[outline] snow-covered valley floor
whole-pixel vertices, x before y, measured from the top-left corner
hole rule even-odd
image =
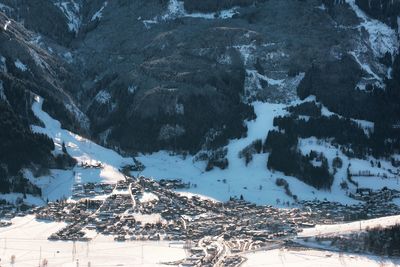
[[[183,243],[151,242],[114,242],[112,237],[97,235],[91,242],[86,242],[48,241],[47,238],[50,234],[64,227],[65,223],[37,221],[32,215],[22,217],[18,217],[12,220],[13,225],[6,228],[0,228],[0,260],[1,266],[26,267],[38,266],[40,261],[42,263],[45,258],[48,262],[48,266],[60,267],[91,266],[141,266],[150,267],[161,266],[163,262],[175,261],[185,257],[185,252],[183,249]],[[11,264],[11,258],[13,254],[15,257],[15,264]]]
[[[359,255],[352,254],[331,252],[322,250],[305,249],[298,249],[294,250],[288,249],[277,249],[268,251],[252,253],[246,254],[247,260],[243,265],[243,267],[254,267],[258,266],[279,267],[318,267],[342,267],[346,266],[353,267],[383,267],[381,266],[390,267],[399,266],[400,260],[393,260],[373,256]]]
[[[47,240],[48,235],[64,227],[66,223],[38,221],[31,215],[23,217],[17,217],[12,220],[13,225],[5,228],[0,228],[0,252],[1,266],[8,267],[21,267],[36,266],[45,259],[49,262],[47,266],[67,267],[78,266],[149,266],[165,266],[161,263],[176,261],[186,257],[183,242],[159,242],[149,241],[145,242],[137,241],[115,242],[112,238],[93,233],[94,238],[89,242],[51,241]],[[399,266],[400,260],[382,257],[358,254],[343,253],[321,250],[299,248],[295,249],[282,248],[241,254],[247,259],[243,265],[245,267],[262,266],[283,267],[308,267],[323,266],[336,267],[349,266],[354,267]],[[394,221],[383,218],[379,220],[371,220],[365,224],[372,225],[383,224]],[[336,230],[340,232],[340,228],[347,228],[343,225],[336,225]],[[11,264],[11,256],[15,256],[15,264]]]

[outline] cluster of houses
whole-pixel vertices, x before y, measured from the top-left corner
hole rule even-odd
[[[91,239],[85,236],[85,232],[82,231],[82,224],[78,223],[73,223],[63,228],[57,232],[52,234],[47,238],[50,240],[58,240],[79,241],[88,241]]]
[[[0,221],[0,227],[6,227],[11,225],[12,223],[9,221]]]
[[[330,224],[344,221],[376,217],[400,213],[399,207],[387,202],[383,206],[365,203],[361,203],[357,205],[343,205],[339,203],[324,201],[304,201],[299,203],[301,208],[287,209],[281,209],[270,206],[259,206],[244,200],[233,199],[224,203],[206,199],[201,199],[196,196],[189,198],[171,190],[153,180],[142,178],[136,180],[130,179],[118,182],[114,189],[107,187],[110,194],[101,200],[83,198],[77,201],[65,201],[51,202],[45,207],[39,208],[35,211],[37,219],[70,222],[68,226],[50,236],[50,240],[89,240],[85,234],[86,230],[93,230],[106,235],[113,235],[116,241],[137,240],[190,240],[196,244],[206,237],[222,237],[225,242],[229,242],[231,251],[243,251],[257,249],[272,241],[287,239],[294,236],[305,227],[311,227],[317,224]],[[82,186],[84,188],[93,188],[91,184]],[[205,262],[209,262],[206,257],[200,257]],[[153,196],[145,198],[145,194],[150,194]],[[208,250],[213,250],[211,245]],[[213,255],[209,251],[208,256]]]
[[[268,242],[268,248],[266,243],[259,241],[240,239],[231,240],[227,241],[220,237],[204,237],[196,243],[186,241],[184,248],[188,251],[188,256],[184,259],[178,262],[172,263],[176,265],[189,267],[193,266],[210,267],[216,266],[237,267],[242,265],[246,258],[242,256],[244,251],[253,251],[280,247],[285,244],[285,242],[275,241]]]
[[[174,240],[185,241],[188,257],[178,263],[182,266],[226,266],[233,267],[240,266],[245,259],[241,256],[242,252],[263,249],[275,243],[281,244],[290,240],[306,227],[312,227],[318,224],[328,224],[400,214],[400,207],[392,203],[392,199],[400,197],[400,192],[384,188],[383,190],[358,189],[352,197],[362,201],[355,205],[344,205],[340,203],[316,200],[310,201],[299,201],[297,208],[278,208],[271,206],[260,206],[241,199],[233,198],[226,202],[219,202],[194,195],[189,197],[178,192],[191,186],[178,179],[171,180],[163,179],[159,181],[143,177],[135,178],[126,176],[125,180],[120,181],[116,184],[96,183],[77,184],[72,187],[73,199],[49,202],[47,206],[29,209],[25,213],[15,206],[5,202],[0,204],[0,217],[11,218],[19,214],[34,213],[39,220],[61,221],[68,222],[67,226],[49,236],[49,240],[90,241],[89,233],[94,232],[113,236],[116,241],[145,240]],[[10,226],[10,221],[0,221],[0,227]]]
[[[301,201],[298,203],[302,208],[304,210],[310,211],[309,220],[312,226],[317,223],[324,224],[333,224],[347,221],[351,221],[365,219],[369,219],[400,214],[400,207],[392,202],[384,200],[381,201],[377,200],[364,202],[362,201],[357,204],[350,205],[346,205],[336,202],[322,201],[318,200],[308,201]]]
[[[373,202],[378,204],[391,201],[396,198],[400,198],[400,191],[385,187],[383,188],[378,190],[374,190],[370,188],[357,188],[355,193],[350,193],[349,196],[357,200],[359,200],[369,202]]]
[[[238,266],[245,260],[240,256],[241,252],[261,249],[275,242],[284,242],[289,240],[305,227],[312,227],[316,224],[330,224],[346,221],[400,214],[400,208],[390,201],[399,196],[399,191],[384,189],[376,191],[359,189],[353,197],[364,201],[354,205],[343,205],[339,203],[315,200],[298,202],[298,208],[278,208],[271,206],[262,206],[239,199],[233,198],[225,203],[193,196],[189,197],[178,191],[191,186],[178,179],[157,181],[143,177],[135,178],[127,176],[125,180],[120,181],[116,184],[95,183],[77,184],[73,186],[73,199],[51,202],[46,206],[28,210],[41,220],[60,221],[68,222],[67,226],[50,236],[49,240],[71,240],[86,241],[90,240],[88,233],[92,231],[106,235],[112,235],[116,241],[143,240],[180,240],[192,245],[187,247],[190,255],[181,262],[181,266]],[[15,206],[0,202],[0,216],[5,217],[12,211],[15,217]],[[9,225],[0,221],[0,228]],[[229,250],[229,255],[223,252]]]
[[[142,177],[138,179],[127,178],[123,181],[119,181],[113,188],[104,184],[87,184],[76,186],[86,197],[75,201],[64,201],[52,202],[36,211],[36,217],[40,219],[58,221],[65,221],[70,223],[67,227],[54,234],[50,239],[73,240],[80,240],[85,239],[85,229],[93,230],[106,235],[113,235],[117,241],[134,240],[192,240],[196,242],[207,236],[222,236],[224,240],[251,240],[251,242],[261,242],[293,236],[305,225],[323,222],[322,214],[304,209],[280,209],[270,206],[258,206],[245,200],[233,199],[224,203],[206,199],[201,199],[196,196],[188,198],[168,188],[185,186],[179,180],[165,181],[160,183],[153,180]],[[107,194],[104,198],[96,199],[90,198],[97,187]]]
[[[91,161],[89,162],[81,162],[80,167],[85,168],[86,168],[103,169],[104,167],[103,163],[102,163],[99,161]]]
[[[28,205],[25,204],[23,198],[21,197],[22,198],[18,198],[12,203],[8,202],[5,200],[0,199],[0,219],[4,219],[8,220],[13,218],[17,216],[24,216],[28,214],[32,214],[33,212],[32,206]],[[5,227],[10,225],[12,224],[8,221],[0,221],[0,227]]]
[[[113,189],[113,185],[104,183],[88,183],[84,184],[78,183],[79,184],[74,184],[72,190],[72,197],[75,198],[93,197],[95,196],[107,194],[111,193]]]

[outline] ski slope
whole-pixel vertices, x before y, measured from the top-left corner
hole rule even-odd
[[[28,176],[30,180],[42,188],[43,195],[50,200],[54,200],[71,196],[71,190],[74,183],[103,182],[113,184],[120,180],[124,179],[123,174],[119,172],[119,168],[128,164],[133,164],[133,158],[125,158],[114,151],[98,145],[91,141],[71,132],[61,128],[59,121],[55,120],[42,110],[43,99],[37,96],[32,107],[34,114],[44,123],[45,127],[35,126],[31,127],[34,132],[42,133],[47,135],[54,140],[56,149],[55,153],[61,153],[63,141],[65,143],[68,153],[78,161],[78,163],[73,170],[52,170],[49,176],[34,178],[32,175]],[[90,164],[94,165],[100,162],[104,168],[89,168],[79,167],[83,164]]]

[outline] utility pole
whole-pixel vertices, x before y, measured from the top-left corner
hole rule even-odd
[[[77,242],[73,241],[72,256],[72,261],[76,260],[75,259],[76,253],[76,243]]]
[[[40,247],[39,260],[39,265],[38,266],[40,267],[41,265],[42,249],[41,245]]]

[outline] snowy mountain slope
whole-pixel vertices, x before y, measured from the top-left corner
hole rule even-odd
[[[347,197],[347,190],[341,189],[340,183],[346,180],[346,167],[350,164],[350,171],[355,174],[364,172],[371,173],[371,177],[355,177],[360,183],[360,187],[364,186],[378,190],[386,186],[394,189],[398,188],[398,175],[392,174],[398,171],[391,165],[390,161],[379,159],[383,168],[371,167],[370,161],[378,161],[372,158],[364,159],[351,159],[346,156],[336,147],[325,141],[312,138],[300,140],[299,149],[305,156],[312,150],[323,153],[327,157],[331,170],[333,159],[337,156],[341,158],[344,166],[337,171],[331,191],[327,192],[317,190],[299,181],[295,178],[286,176],[278,172],[272,172],[266,168],[268,153],[255,155],[253,161],[246,167],[243,159],[239,159],[238,152],[257,139],[264,139],[269,131],[273,129],[272,121],[274,117],[285,114],[286,105],[256,102],[254,106],[257,117],[254,121],[247,122],[248,129],[247,138],[232,140],[227,144],[229,165],[226,170],[213,170],[209,172],[204,172],[204,163],[194,161],[192,157],[182,158],[178,156],[172,156],[165,152],[160,152],[149,155],[144,155],[137,157],[147,167],[141,174],[152,176],[156,179],[165,178],[181,178],[185,181],[197,184],[197,188],[192,188],[191,191],[211,196],[220,200],[227,199],[231,196],[243,195],[245,199],[262,204],[276,204],[277,199],[290,202],[294,201],[284,194],[283,190],[275,185],[276,178],[284,178],[289,182],[291,191],[301,199],[307,200],[322,199],[344,203],[356,203],[356,201]],[[355,191],[355,187],[351,184],[349,191]],[[222,182],[226,178],[226,183]]]
[[[398,51],[399,42],[398,39],[398,35],[395,30],[391,28],[386,24],[377,20],[371,18],[360,9],[357,5],[355,0],[348,0],[346,1],[354,11],[357,16],[361,21],[360,28],[364,28],[368,32],[370,45],[376,57],[383,57],[387,52],[394,56]]]
[[[240,151],[257,139],[264,140],[268,132],[273,129],[273,117],[286,114],[285,106],[297,103],[296,89],[311,68],[335,63],[350,55],[356,74],[361,73],[360,82],[351,88],[368,89],[367,85],[384,85],[386,77],[391,77],[391,63],[381,63],[380,57],[391,51],[393,58],[398,49],[397,33],[381,22],[370,18],[358,8],[355,2],[337,3],[334,17],[328,8],[320,8],[320,1],[295,2],[289,1],[260,1],[255,5],[216,11],[189,11],[181,1],[95,1],[82,3],[74,0],[53,0],[52,7],[65,19],[71,26],[72,41],[51,46],[53,36],[30,35],[30,47],[38,44],[43,51],[36,48],[27,56],[10,48],[14,53],[5,56],[6,66],[14,68],[15,75],[29,81],[37,81],[28,75],[33,71],[51,72],[55,63],[41,60],[43,53],[46,57],[59,59],[72,69],[71,76],[54,75],[53,79],[63,81],[59,88],[70,87],[71,101],[65,104],[79,117],[89,116],[91,122],[88,137],[111,147],[116,147],[129,154],[139,153],[138,159],[148,167],[141,173],[156,178],[181,178],[196,185],[191,191],[223,200],[242,195],[248,200],[258,203],[277,204],[277,200],[293,202],[275,182],[277,178],[285,178],[289,183],[291,191],[301,199],[322,199],[335,200],[345,203],[354,203],[339,186],[345,177],[348,164],[352,172],[369,171],[372,177],[354,177],[359,183],[379,190],[383,184],[396,189],[396,177],[388,171],[397,172],[388,159],[349,159],[328,141],[309,138],[300,139],[298,149],[305,155],[314,150],[325,153],[332,172],[332,161],[338,155],[345,165],[336,173],[331,191],[319,191],[294,178],[266,169],[268,153],[256,154],[248,166],[238,156]],[[43,179],[29,178],[42,186],[45,197],[52,199],[70,196],[72,184],[81,181],[115,181],[123,178],[118,169],[132,161],[61,128],[59,124],[45,113],[46,105],[40,100],[33,105],[34,113],[47,127],[32,127],[36,132],[45,133],[53,138],[59,152],[63,141],[69,153],[81,164],[103,162],[104,169],[74,167],[73,171],[52,170],[52,176]],[[339,90],[351,83],[334,75],[337,69],[321,68],[325,75],[316,88],[337,81],[326,89],[339,96],[334,102],[348,102],[352,110],[356,101],[362,98]],[[229,165],[226,170],[214,169],[205,173],[206,162],[196,161],[196,152],[203,148],[212,150],[219,147],[227,148]],[[15,40],[14,30],[22,31],[24,24],[12,22],[2,34],[5,40]],[[221,134],[220,142],[206,147],[205,139],[209,133]],[[377,124],[372,121],[356,121],[362,124],[366,134]],[[49,23],[35,20],[32,29]],[[157,22],[148,27],[142,23],[152,18]],[[348,66],[342,66],[343,73],[351,73],[353,69]],[[379,161],[382,167],[370,166],[370,160]],[[61,121],[62,115],[47,111]],[[75,98],[83,112],[73,106]],[[181,152],[190,152],[190,156],[179,156]],[[6,23],[9,19],[4,15],[0,21]],[[252,109],[257,117],[253,122]],[[351,185],[349,191],[355,191],[355,186]]]
[[[376,58],[383,58],[388,55],[393,58],[398,53],[399,41],[399,36],[395,29],[393,29],[386,24],[378,20],[371,18],[359,8],[354,0],[346,1],[354,12],[360,21],[360,24],[357,26],[359,30],[361,38],[359,45],[356,50],[349,52],[360,65],[366,75],[359,83],[358,86],[361,89],[365,89],[365,85],[369,83],[374,83],[380,87],[384,87],[383,79],[386,77],[390,77],[390,69],[382,64],[378,61],[370,59],[366,54],[368,50],[372,50],[372,51]],[[363,32],[367,33],[365,38]]]
[[[56,153],[62,151],[62,143],[64,143],[69,154],[79,162],[73,170],[52,170],[51,175],[45,178],[41,177],[38,178],[30,177],[31,181],[39,185],[42,189],[44,199],[54,200],[71,196],[72,185],[76,183],[99,182],[115,183],[119,180],[124,179],[124,175],[120,173],[118,169],[127,164],[133,164],[132,158],[124,158],[114,151],[100,146],[91,141],[69,131],[62,129],[60,123],[52,118],[42,110],[43,98],[36,97],[32,108],[35,115],[44,123],[45,127],[36,126],[32,126],[33,132],[43,133],[52,138],[56,147]],[[86,164],[91,165],[96,165],[102,163],[102,168],[86,168],[81,166]]]
[[[73,32],[78,33],[82,22],[82,19],[80,14],[81,4],[77,1],[72,0],[68,1],[62,0],[63,1],[55,0],[54,1],[54,5],[58,7],[62,12],[65,16],[68,22],[68,26],[69,30]]]
[[[342,158],[344,167],[336,173],[331,191],[319,191],[293,177],[287,176],[281,173],[268,170],[266,166],[268,153],[256,154],[248,166],[238,155],[241,150],[257,139],[264,139],[268,132],[273,129],[272,121],[275,116],[286,114],[285,105],[257,102],[254,105],[257,117],[255,120],[246,122],[248,129],[247,137],[240,139],[231,140],[227,146],[229,165],[225,170],[215,169],[208,172],[204,172],[205,162],[195,160],[193,156],[187,156],[186,158],[163,151],[148,155],[140,155],[136,158],[147,167],[142,171],[132,173],[136,175],[143,175],[159,179],[167,178],[172,179],[179,178],[186,182],[190,182],[193,186],[187,191],[206,196],[222,201],[226,201],[232,196],[238,197],[242,194],[245,199],[258,204],[282,205],[287,202],[294,203],[293,199],[284,194],[284,190],[275,184],[277,178],[284,178],[288,181],[290,190],[301,200],[325,199],[346,204],[358,203],[347,196],[347,190],[342,190],[340,184],[346,177],[346,164],[351,163],[351,170],[355,173],[362,171],[389,173],[385,169],[390,167],[390,163],[381,160],[382,168],[371,168],[369,160],[349,159],[336,148],[327,143],[312,138],[300,141],[300,149],[303,153],[307,153],[311,150],[320,151],[326,155],[330,164],[336,155]],[[72,170],[51,170],[50,176],[35,178],[27,173],[30,180],[42,188],[43,194],[43,199],[53,200],[71,197],[73,183],[100,182],[114,183],[125,178],[119,170],[123,166],[134,163],[132,158],[124,158],[112,150],[100,146],[78,135],[60,128],[60,123],[52,118],[41,109],[43,99],[37,96],[32,108],[36,116],[44,123],[45,127],[31,126],[34,131],[46,134],[53,139],[56,146],[56,151],[61,151],[63,142],[65,143],[68,153],[78,161],[78,165]],[[362,177],[356,177],[361,185],[379,189],[386,185],[390,188],[397,188],[397,176],[385,178],[381,176],[366,177],[365,183]],[[91,164],[95,165],[100,162],[104,168],[83,168],[81,164]],[[350,191],[356,190],[350,186]]]

